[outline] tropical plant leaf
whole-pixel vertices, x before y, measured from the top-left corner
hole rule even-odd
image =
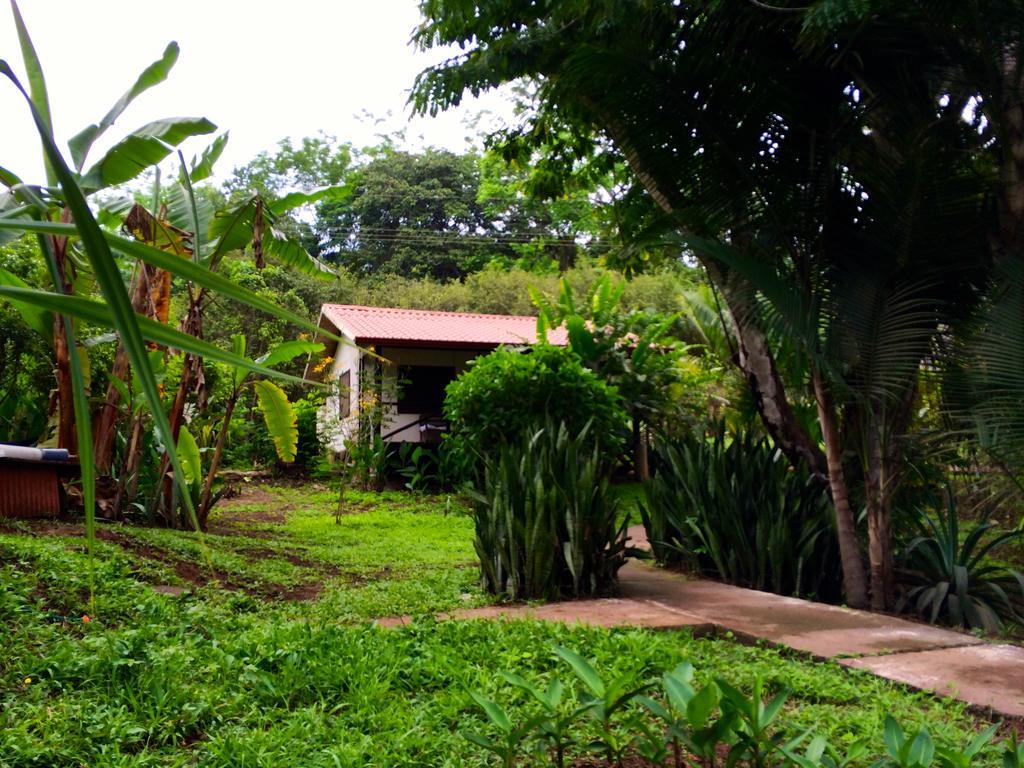
[[[188,485],[194,487],[200,483],[203,477],[202,470],[200,449],[194,437],[185,425],[181,425],[179,432],[177,448],[182,464],[185,480]]]
[[[281,263],[305,274],[322,279],[333,279],[337,277],[337,272],[323,262],[310,255],[306,249],[299,243],[274,227],[266,227],[262,240],[264,252],[280,261]]]
[[[221,155],[229,139],[229,133],[225,132],[214,139],[212,143],[204,149],[198,157],[193,157],[188,170],[188,175],[193,183],[204,180],[212,175],[214,165]],[[184,166],[181,172],[182,179],[184,176]]]
[[[124,238],[110,232],[104,232],[103,235],[112,249],[191,281],[202,287],[272,315],[291,324],[304,328],[326,338],[345,343],[344,339],[304,317],[280,307],[270,300],[234,283],[225,277],[204,266],[138,241]],[[74,237],[78,233],[74,225],[25,219],[5,220],[0,218],[0,231],[7,230]]]
[[[38,117],[38,129],[52,139],[53,135],[52,119],[45,79],[41,64],[16,1],[11,0],[11,6],[29,85],[29,100]],[[44,163],[46,167],[48,184],[55,185],[56,178],[44,147]]]
[[[53,331],[53,313],[28,303],[7,299],[19,313],[25,322],[35,331],[48,341],[52,341]],[[0,268],[0,285],[4,285],[25,288],[31,287],[17,276],[7,270]]]
[[[324,186],[307,192],[290,192],[279,199],[268,203],[267,210],[275,216],[287,212],[303,205],[326,201],[337,202],[345,199],[352,194],[352,188],[347,185]]]
[[[145,316],[132,313],[132,318],[141,338],[175,349],[242,368],[262,375],[297,384],[310,384],[305,379],[277,371],[243,357],[239,357],[206,341],[180,331]],[[0,285],[0,297],[17,300],[55,312],[59,312],[100,326],[117,328],[123,341],[124,336],[107,304],[82,297]]]
[[[173,152],[173,148],[189,137],[212,133],[217,127],[205,118],[180,117],[163,119],[151,122],[134,131],[114,145],[103,157],[84,174],[81,184],[84,189],[97,190],[132,180],[145,170],[161,162]]]
[[[271,348],[267,353],[258,358],[255,362],[268,367],[272,367],[280,363],[291,360],[299,356],[322,352],[325,348],[322,343],[299,340],[293,340],[280,343]]]
[[[293,462],[296,456],[298,439],[297,418],[295,411],[283,390],[270,381],[258,380],[253,384],[262,414],[280,460],[287,463]]]
[[[170,42],[166,48],[161,58],[151,64],[142,72],[128,91],[123,94],[98,124],[89,125],[69,140],[69,148],[74,166],[77,170],[81,170],[89,150],[93,144],[116,120],[135,99],[147,90],[164,81],[179,57],[179,48],[176,42]]]

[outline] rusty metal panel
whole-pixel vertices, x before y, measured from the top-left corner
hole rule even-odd
[[[57,467],[50,463],[0,459],[0,518],[38,518],[58,516],[62,510],[62,489]]]

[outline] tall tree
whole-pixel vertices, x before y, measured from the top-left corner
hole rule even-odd
[[[699,259],[721,294],[738,343],[736,356],[767,430],[785,454],[829,479],[836,508],[848,603],[865,606],[869,599],[852,508],[860,499],[868,506],[873,605],[885,608],[892,600],[892,553],[888,514],[900,462],[899,449],[913,401],[918,368],[934,335],[969,304],[982,267],[978,218],[985,210],[983,171],[974,163],[965,125],[937,106],[943,65],[923,41],[886,22],[874,25],[849,55],[836,55],[835,34],[819,50],[807,45],[802,16],[748,2],[634,3],[627,5],[495,1],[467,4],[427,0],[418,39],[424,45],[457,44],[467,52],[420,75],[414,97],[422,110],[437,110],[458,102],[462,94],[522,76],[536,79],[537,102],[518,131],[518,140],[549,146],[553,137],[583,153],[610,143],[664,215],[666,233]],[[806,378],[785,380],[776,360],[780,333],[799,338],[808,361]],[[791,396],[809,387],[817,398],[824,452],[796,415]],[[923,279],[919,270],[934,262],[940,266]]]

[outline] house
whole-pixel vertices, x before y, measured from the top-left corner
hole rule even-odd
[[[387,442],[435,442],[446,427],[441,414],[446,386],[477,357],[504,345],[527,346],[537,341],[537,321],[535,317],[417,310],[334,304],[322,305],[319,327],[345,339],[338,343],[322,338],[328,345],[326,357],[309,361],[306,378],[320,378],[338,383],[337,394],[330,397],[319,417],[320,431],[332,452],[342,452],[346,440],[355,437],[361,420],[378,411],[381,437]],[[559,345],[567,344],[565,328],[549,331],[548,342]]]

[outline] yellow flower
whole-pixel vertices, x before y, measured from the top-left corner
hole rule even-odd
[[[30,677],[26,677],[24,680],[24,684],[27,685],[31,684],[34,680]]]

